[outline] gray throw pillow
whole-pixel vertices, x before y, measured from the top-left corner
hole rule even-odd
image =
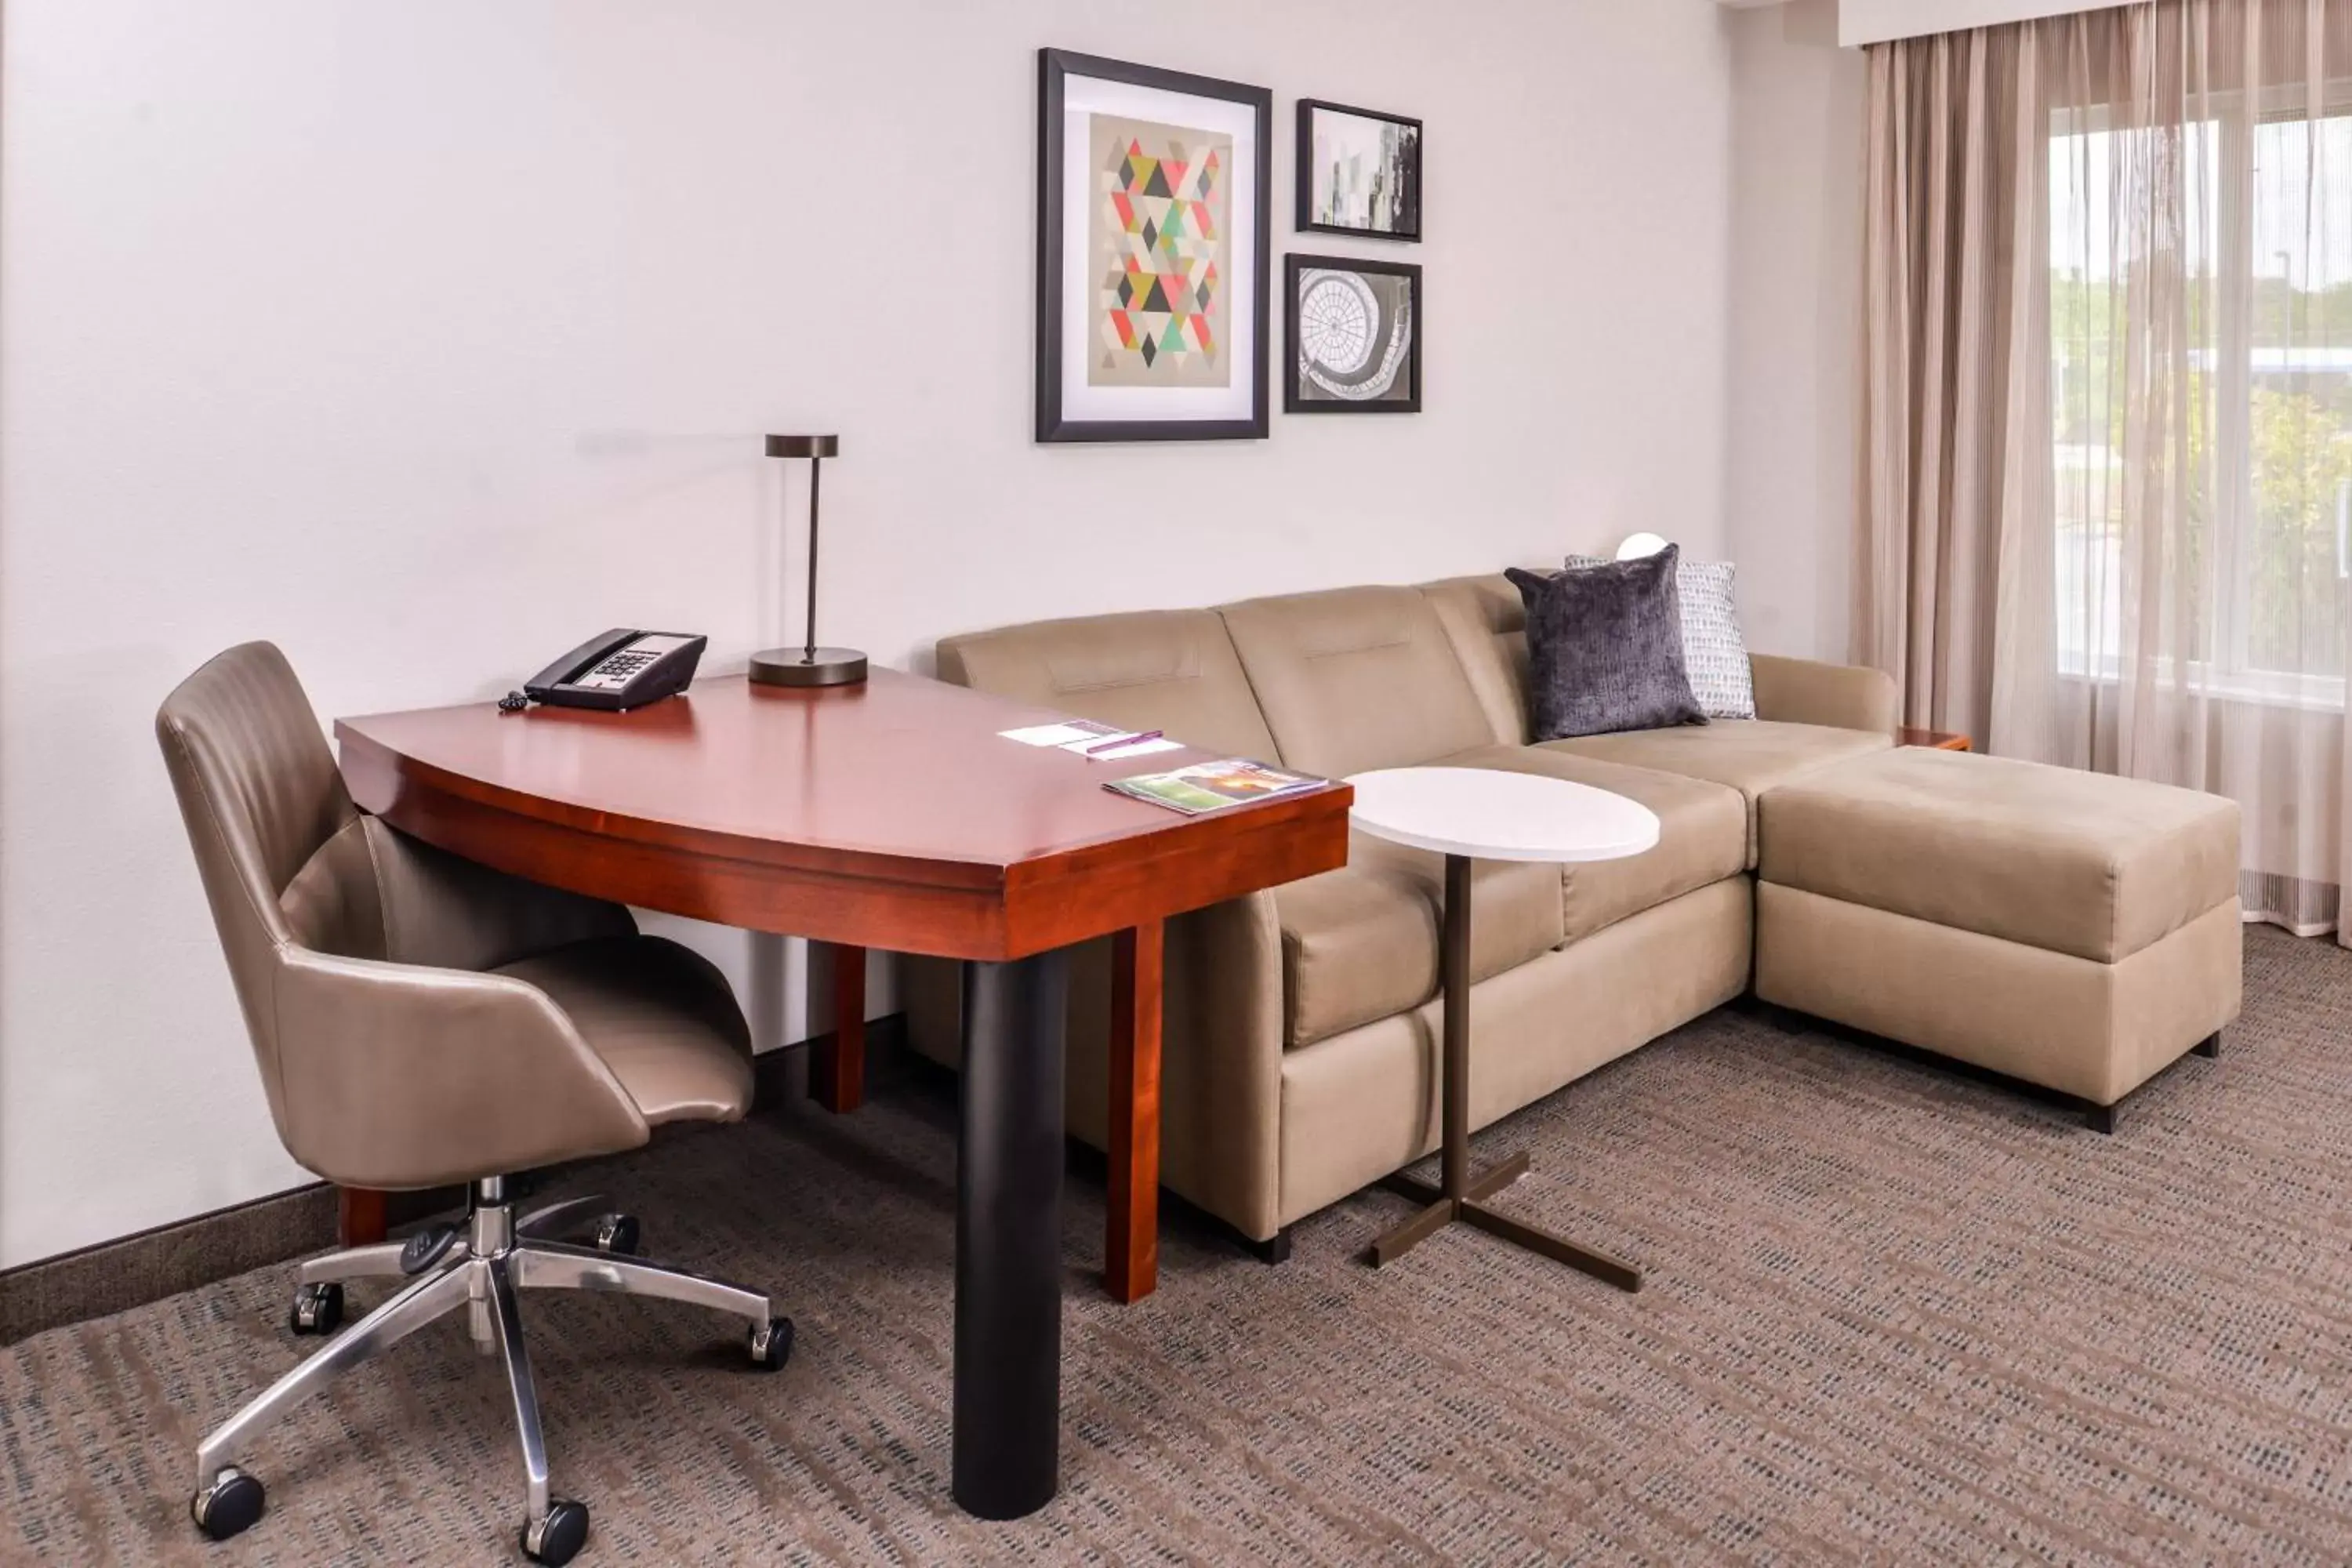
[[[1732,563],[1708,563],[1682,558],[1675,573],[1686,673],[1695,696],[1709,720],[1752,720],[1756,717],[1750,661],[1737,616],[1734,589],[1735,568]],[[1570,570],[1611,563],[1604,558],[1571,554],[1565,561]]]
[[[1676,581],[1677,547],[1655,555],[1549,575],[1512,568],[1506,574],[1521,593],[1527,613],[1529,661],[1528,698],[1534,741],[1707,722],[1693,695],[1685,669]]]

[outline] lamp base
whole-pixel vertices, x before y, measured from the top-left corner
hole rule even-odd
[[[752,656],[746,674],[752,683],[793,688],[816,688],[857,684],[868,679],[867,656],[861,651],[835,647],[771,649]]]

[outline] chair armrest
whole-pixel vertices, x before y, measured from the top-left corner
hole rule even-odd
[[[397,831],[380,818],[371,816],[362,819],[381,898],[387,957],[394,963],[467,971],[486,971],[583,940],[635,933],[635,921],[625,907],[529,881],[446,852]]]
[[[1764,655],[1750,656],[1758,719],[1864,731],[1893,735],[1897,728],[1897,696],[1893,678],[1876,669]]]
[[[284,1142],[298,1163],[340,1185],[395,1190],[432,1187],[638,1147],[648,1140],[647,1125],[632,1098],[547,994],[514,978],[329,955],[289,945],[278,948],[273,983],[279,1051],[277,1062]]]

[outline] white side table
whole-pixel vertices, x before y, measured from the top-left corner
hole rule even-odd
[[[1594,787],[1536,774],[1471,769],[1417,767],[1367,773],[1347,780],[1356,791],[1351,825],[1374,837],[1446,856],[1441,956],[1443,999],[1443,1180],[1438,1188],[1397,1173],[1384,1184],[1427,1205],[1422,1212],[1376,1240],[1370,1257],[1383,1266],[1456,1219],[1631,1291],[1639,1289],[1642,1275],[1635,1267],[1494,1212],[1483,1201],[1527,1173],[1529,1161],[1523,1152],[1474,1179],[1469,1173],[1468,1077],[1472,861],[1475,858],[1564,863],[1607,860],[1638,855],[1657,844],[1660,829],[1655,815],[1634,801]]]

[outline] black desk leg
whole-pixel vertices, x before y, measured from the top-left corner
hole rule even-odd
[[[1064,1047],[1067,953],[1058,951],[1007,963],[971,963],[964,969],[955,1305],[952,1496],[965,1511],[990,1521],[1029,1515],[1055,1497],[1058,1477],[1061,1184],[1064,1171]]]

